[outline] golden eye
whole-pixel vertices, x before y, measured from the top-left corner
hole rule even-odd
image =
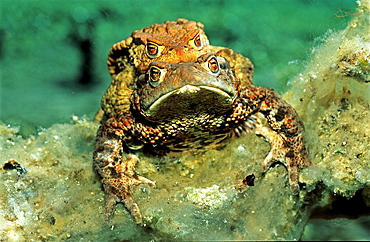
[[[150,69],[150,73],[149,73],[151,81],[154,82],[158,82],[160,78],[161,72],[159,68],[155,67],[151,67]]]
[[[208,68],[211,72],[215,74],[219,74],[220,70],[219,64],[216,58],[215,57],[211,57],[208,61]]]
[[[163,48],[159,48],[161,47],[156,44],[151,42],[148,42],[146,45],[146,52],[149,58],[154,58],[159,57]]]
[[[193,39],[189,40],[189,45],[198,50],[199,50],[203,47],[202,42],[201,35],[199,34],[197,34]]]
[[[194,40],[194,42],[195,46],[200,47],[201,47],[202,44],[201,41],[200,35],[197,35]]]
[[[163,80],[165,73],[165,71],[155,66],[151,66],[149,70],[149,84],[153,87],[155,87],[159,85]]]

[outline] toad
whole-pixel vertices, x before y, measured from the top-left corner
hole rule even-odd
[[[146,72],[150,63],[154,61],[164,61],[171,64],[194,61],[201,55],[208,52],[218,52],[218,55],[226,58],[239,79],[247,85],[252,84],[253,66],[249,59],[230,49],[210,45],[208,39],[203,30],[203,24],[193,21],[189,21],[185,19],[178,19],[175,21],[167,21],[162,24],[154,24],[140,30],[133,31],[130,37],[113,45],[109,51],[107,65],[112,78],[111,84],[104,94],[101,103],[101,108],[95,116],[94,121],[99,122],[103,119],[129,109],[130,103],[129,98],[135,86],[135,79],[140,75]]]
[[[219,146],[226,144],[232,137],[240,136],[243,131],[251,130],[256,122],[254,115],[260,113],[265,116],[270,128],[266,129],[259,127],[260,131],[270,143],[271,149],[263,164],[266,171],[275,161],[284,164],[288,171],[290,188],[295,195],[299,193],[298,173],[301,168],[310,165],[310,160],[303,139],[303,125],[295,110],[278,95],[274,90],[263,87],[248,85],[242,85],[234,75],[226,59],[213,53],[206,53],[197,58],[196,62],[188,62],[177,64],[156,61],[149,64],[148,71],[137,78],[136,89],[132,91],[130,99],[131,103],[129,109],[108,118],[103,122],[98,130],[94,154],[94,168],[101,177],[106,197],[106,220],[110,219],[114,213],[116,202],[123,202],[138,224],[142,222],[142,216],[139,208],[132,197],[133,189],[136,185],[145,184],[154,187],[155,182],[136,174],[135,167],[138,157],[134,155],[124,156],[131,152],[141,150],[152,151],[160,155],[165,155],[171,152]]]

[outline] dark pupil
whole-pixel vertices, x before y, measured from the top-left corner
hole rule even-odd
[[[156,55],[157,53],[157,46],[152,44],[149,44],[147,47],[148,53],[151,55]]]
[[[150,79],[151,77],[152,81],[157,82],[159,80],[160,76],[160,70],[156,68],[151,68],[150,75]]]
[[[201,40],[199,34],[194,40],[194,44],[198,47],[202,46],[201,45]]]
[[[216,73],[219,69],[218,63],[215,58],[211,58],[209,61],[208,66],[211,72]]]

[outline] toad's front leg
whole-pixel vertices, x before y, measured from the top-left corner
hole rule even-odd
[[[251,113],[260,112],[266,117],[271,129],[264,127],[257,127],[257,131],[265,137],[269,142],[272,148],[264,161],[264,165],[266,169],[271,166],[274,162],[278,161],[284,164],[288,170],[291,189],[295,195],[299,192],[298,177],[298,173],[301,168],[311,165],[311,161],[306,149],[303,138],[304,127],[296,111],[287,103],[273,90],[268,88],[255,86],[251,86],[244,88],[241,92],[241,96],[245,106]]]
[[[138,206],[132,197],[134,186],[144,184],[154,187],[156,183],[136,174],[135,170],[135,166],[139,159],[135,155],[131,155],[124,159],[123,154],[122,140],[123,130],[117,128],[120,123],[114,122],[112,120],[108,120],[98,130],[94,153],[94,167],[95,169],[102,179],[102,182],[106,196],[106,206],[105,219],[108,220],[113,216],[117,202],[123,202],[134,218],[137,223],[142,223],[142,216]]]

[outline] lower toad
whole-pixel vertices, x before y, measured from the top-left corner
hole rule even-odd
[[[172,151],[178,151],[222,145],[229,141],[231,137],[239,136],[241,132],[251,130],[257,125],[255,115],[259,113],[264,115],[270,127],[258,127],[259,132],[270,142],[271,149],[263,164],[266,170],[276,161],[284,164],[288,171],[290,188],[295,195],[299,192],[298,177],[299,170],[303,167],[310,165],[310,160],[303,141],[303,125],[294,109],[287,103],[272,89],[251,85],[247,86],[241,85],[239,80],[233,74],[226,59],[211,53],[201,55],[195,62],[172,64],[164,62],[152,62],[149,66],[147,73],[142,75],[137,79],[136,87],[131,96],[131,104],[130,109],[107,119],[103,122],[98,131],[94,154],[94,167],[101,177],[106,197],[106,220],[110,219],[113,215],[117,202],[123,202],[138,223],[142,223],[142,216],[138,206],[132,198],[133,186],[144,184],[154,187],[154,182],[135,173],[135,165],[138,159],[135,155],[124,156],[124,152],[136,151],[142,149],[149,150],[162,155]]]

